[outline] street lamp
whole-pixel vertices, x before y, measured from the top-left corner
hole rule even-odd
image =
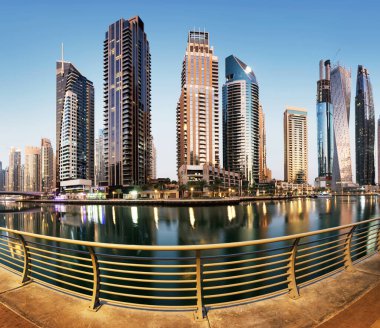
[[[158,192],[155,188],[154,193],[155,191],[155,200],[157,198],[157,194]]]
[[[114,200],[115,197],[115,191],[112,192],[113,198]]]
[[[192,187],[190,188],[191,192],[191,198],[193,198],[193,192],[194,188]]]
[[[231,188],[229,188],[228,191],[228,197],[230,197],[231,192]]]

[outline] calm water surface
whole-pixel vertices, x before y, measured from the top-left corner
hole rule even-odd
[[[300,199],[285,201],[262,201],[234,206],[200,207],[174,207],[89,205],[85,206],[73,205],[39,205],[27,203],[0,202],[0,226],[13,229],[66,238],[92,241],[131,244],[158,245],[184,245],[242,241],[281,236],[327,228],[368,219],[380,216],[380,199],[375,196],[344,196],[327,199]]]

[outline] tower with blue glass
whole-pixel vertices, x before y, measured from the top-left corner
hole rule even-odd
[[[317,112],[317,137],[318,159],[318,173],[317,184],[321,187],[329,187],[331,183],[333,165],[334,143],[333,109],[331,98],[331,92],[330,71],[331,69],[330,60],[325,61],[321,60],[319,64],[319,74],[320,78],[317,83],[317,102],[316,106]]]
[[[256,77],[251,68],[235,56],[231,55],[225,59],[225,70],[226,82],[223,87],[223,166],[227,169],[234,172],[240,173],[245,181],[251,185],[259,182],[259,88]]]

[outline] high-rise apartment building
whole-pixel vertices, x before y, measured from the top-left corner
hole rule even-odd
[[[317,111],[317,137],[318,159],[318,176],[317,180],[320,186],[330,186],[331,182],[333,165],[334,143],[333,107],[331,100],[331,88],[330,73],[331,69],[329,60],[325,61],[321,60],[319,64],[319,79],[317,83],[317,103],[316,107]]]
[[[349,124],[350,112],[351,90],[351,72],[338,64],[331,72],[331,98],[333,106],[334,144],[334,149],[333,166],[331,187],[335,190],[341,190],[345,187],[352,185],[352,178],[351,155],[350,147]]]
[[[374,158],[375,136],[375,114],[372,90],[372,86],[370,80],[368,69],[359,64],[357,74],[355,105],[355,129],[356,151],[356,182],[360,185],[375,185],[375,167]]]
[[[152,173],[151,177],[152,179],[156,179],[157,177],[157,153],[153,137],[152,137],[151,141],[152,145],[151,144],[152,150],[152,163],[151,161],[152,169]]]
[[[267,154],[266,147],[266,139],[265,120],[265,116],[263,110],[262,105],[259,105],[259,182],[262,183],[268,182],[272,180],[272,176],[271,171],[267,166],[266,155]]]
[[[127,20],[121,19],[109,26],[104,42],[104,147],[106,180],[110,186],[145,185],[151,176],[151,151],[150,147],[151,131],[151,59],[149,43],[144,28],[144,22],[137,16]]]
[[[41,151],[39,147],[35,147],[27,146],[25,149],[25,154],[24,177],[24,186],[23,191],[30,192],[39,192],[41,189]]]
[[[54,178],[54,154],[52,145],[49,139],[43,138],[41,140],[41,180],[40,184],[41,188],[41,191],[46,192],[50,192],[53,190],[54,186],[53,182]]]
[[[94,181],[94,90],[93,83],[80,73],[72,63],[63,61],[58,61],[56,67],[56,80],[57,84],[56,95],[56,182],[58,189],[63,180],[67,186],[72,181],[80,179]]]
[[[105,175],[105,171],[104,150],[104,130],[100,129],[98,133],[98,138],[96,139],[95,146],[95,185],[98,186],[103,184],[106,183]]]
[[[11,147],[9,158],[8,177],[7,191],[22,191],[23,187],[22,182],[22,176],[21,155],[21,150]]]
[[[292,107],[287,107],[284,113],[284,180],[291,183],[307,183],[308,179],[308,140],[307,113],[307,109]]]
[[[377,179],[378,185],[380,185],[380,118],[379,116],[377,127],[377,159],[378,167],[377,174],[378,172]]]
[[[223,165],[227,170],[240,173],[243,180],[248,181],[249,184],[258,183],[260,179],[260,138],[259,115],[259,87],[254,73],[250,67],[233,55],[226,58],[225,70],[226,81],[222,88],[223,94]]]
[[[218,58],[214,53],[214,49],[210,45],[208,32],[194,31],[190,31],[188,35],[187,46],[182,65],[181,82],[181,92],[176,111],[177,141],[177,170],[183,165],[201,165],[206,163],[212,165],[219,166],[219,96],[218,73]]]

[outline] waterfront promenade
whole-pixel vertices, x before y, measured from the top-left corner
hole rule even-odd
[[[205,321],[197,322],[193,319],[193,312],[159,311],[139,310],[105,304],[96,312],[88,310],[88,301],[59,292],[33,282],[22,286],[17,276],[0,267],[0,309],[1,327],[47,327],[51,328],[76,327],[177,327],[233,327],[318,327],[325,328],[352,327],[363,328],[368,327],[375,328],[380,327],[380,255],[376,254],[356,265],[354,272],[344,271],[300,289],[301,297],[295,300],[290,299],[287,295],[283,295],[238,306],[209,310]]]

